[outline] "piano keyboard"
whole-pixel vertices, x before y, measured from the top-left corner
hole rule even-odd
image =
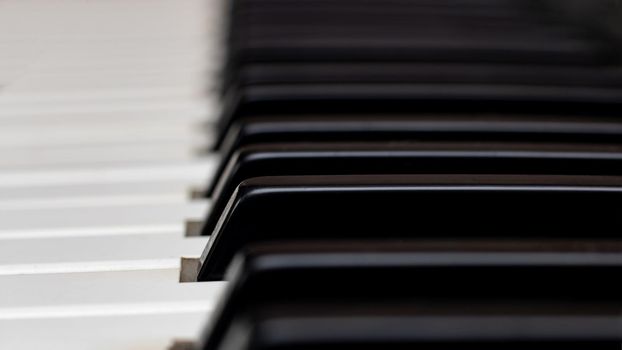
[[[622,141],[621,8],[618,1],[353,0],[218,0],[154,1],[3,0],[0,11],[0,347],[10,349],[384,349],[619,349],[622,342],[622,292],[615,282],[621,270]]]

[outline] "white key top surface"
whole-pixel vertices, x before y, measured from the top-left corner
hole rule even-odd
[[[166,349],[174,339],[196,339],[224,288],[224,282],[194,283],[177,283],[178,268],[134,271],[0,276],[0,342],[4,347],[14,349],[51,348],[76,349]]]
[[[199,220],[207,214],[208,202],[203,200],[183,204],[169,203],[143,203],[131,205],[126,204],[101,206],[83,206],[72,208],[5,210],[0,211],[0,240],[26,237],[77,236],[84,234],[88,235],[95,231],[110,234],[115,234],[132,232],[137,233],[147,233],[168,231],[183,227],[183,223],[187,220]]]
[[[50,318],[16,319],[0,320],[0,344],[3,349],[21,350],[44,349],[84,350],[165,350],[169,348],[175,339],[196,339],[204,326],[210,308],[201,308],[196,305],[188,305],[180,311],[170,310],[162,307],[159,312],[127,314],[121,313],[111,313],[111,315],[103,315]]]
[[[199,305],[204,310],[210,310],[216,302],[217,297],[225,284],[221,282],[179,283],[179,267],[174,268],[158,268],[142,270],[75,273],[4,275],[0,277],[0,319],[77,317],[83,315],[103,315],[113,313],[112,308],[117,308],[119,313],[131,314],[137,312],[157,312],[158,304],[173,308],[188,305]],[[136,303],[136,311],[131,310]],[[43,288],[46,293],[40,293]]]
[[[76,184],[24,187],[0,187],[0,208],[20,208],[24,206],[31,208],[50,207],[56,203],[60,206],[67,206],[63,203],[74,201],[85,201],[96,203],[112,198],[145,197],[151,196],[155,197],[170,196],[177,198],[175,202],[186,202],[188,198],[188,187],[198,187],[205,184],[182,179],[178,181],[171,180],[167,181],[133,181],[105,184]]]
[[[139,235],[121,235],[111,236],[104,234],[95,236],[79,237],[62,237],[27,239],[18,239],[2,240],[0,247],[0,275],[57,273],[100,271],[111,271],[134,270],[153,268],[175,268],[179,266],[180,257],[196,257],[200,256],[208,241],[208,237],[184,237],[183,232],[174,232],[169,232]]]
[[[144,164],[154,164],[170,162],[191,161],[199,156],[198,151],[202,146],[197,143],[189,145],[176,142],[150,142],[138,144],[114,144],[75,148],[71,147],[55,148],[43,147],[39,148],[9,149],[0,149],[0,170],[19,169],[50,169],[67,168],[85,166],[107,166],[114,165],[118,166]]]
[[[214,171],[215,163],[215,157],[208,157],[203,159],[190,162],[176,162],[164,164],[134,165],[119,167],[84,167],[76,169],[32,170],[21,170],[0,172],[0,191],[4,188],[33,187],[59,185],[76,185],[93,184],[100,185],[133,182],[146,182],[176,180],[181,180],[193,182],[204,181]]]

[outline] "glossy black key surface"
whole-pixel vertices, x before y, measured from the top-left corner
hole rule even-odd
[[[279,93],[276,88],[280,86],[294,90],[304,88],[317,98],[322,93],[312,88],[317,85],[325,89],[324,99],[338,99],[344,96],[329,93],[334,90],[340,91],[346,88],[357,91],[359,85],[364,86],[369,95],[385,89],[389,89],[401,95],[408,93],[422,103],[432,99],[461,101],[468,97],[493,102],[513,99],[521,99],[528,102],[540,100],[545,97],[562,101],[564,94],[577,98],[597,100],[592,95],[607,95],[618,96],[622,83],[621,69],[613,67],[571,67],[504,65],[480,63],[475,64],[409,63],[348,63],[292,64],[288,63],[274,64],[257,64],[247,65],[236,70],[235,78],[226,84],[232,100],[246,101],[251,100],[255,90],[264,91],[270,89],[274,95]],[[373,98],[383,99],[383,95],[379,92]],[[282,97],[285,102],[290,98],[286,93]],[[404,89],[397,90],[404,85]]]
[[[619,89],[620,47],[616,34],[591,16],[588,21],[578,21],[575,14],[577,6],[554,1],[534,2],[461,1],[441,4],[427,1],[322,1],[312,0],[299,2],[238,0],[232,6],[228,49],[229,72],[225,79],[226,94],[221,133],[225,132],[233,121],[243,116],[272,115],[287,113],[366,113],[372,111],[383,113],[460,112],[489,112],[568,113],[593,114],[619,111],[621,98]],[[583,3],[584,13],[593,8],[603,10],[598,4]]]
[[[523,2],[499,3],[484,1],[435,4],[428,1],[304,1],[300,2],[239,0],[233,3],[228,44],[229,73],[225,77],[226,102],[221,129],[223,134],[232,122],[241,117],[261,114],[366,112],[399,113],[430,111],[461,112],[503,111],[507,112],[600,113],[620,109],[619,48],[615,35],[592,19],[586,23],[576,20],[564,4],[553,2]]]
[[[515,315],[483,316],[479,314],[454,316],[404,315],[386,315],[387,308],[383,306],[367,306],[351,307],[347,312],[327,314],[315,309],[316,305],[299,305],[295,303],[285,305],[277,304],[252,309],[234,321],[221,346],[214,349],[241,350],[249,349],[328,350],[385,350],[389,349],[398,350],[416,349],[421,350],[513,350],[536,349],[559,350],[618,350],[620,339],[617,335],[615,324],[621,321],[617,315],[596,316],[592,315],[568,316]],[[392,305],[403,310],[412,305]],[[495,329],[494,334],[486,333],[485,329]],[[576,312],[574,308],[568,307],[569,311]],[[518,305],[526,308],[530,306]]]
[[[249,246],[229,269],[230,286],[214,313],[205,333],[202,349],[233,348],[226,346],[246,344],[232,349],[259,348],[276,348],[287,345],[293,348],[316,348],[320,345],[364,345],[377,350],[378,346],[421,345],[426,349],[462,348],[480,343],[486,350],[501,343],[518,350],[517,345],[554,345],[552,349],[562,349],[561,344],[606,345],[609,349],[622,339],[618,328],[622,303],[620,285],[611,277],[621,273],[620,241],[606,242],[567,241],[561,242],[539,241],[522,242],[508,241],[482,241],[464,244],[448,241],[400,241],[285,241]]]
[[[279,142],[283,143],[302,142],[392,141],[396,142],[411,141],[520,141],[558,143],[610,143],[619,144],[622,137],[622,120],[618,117],[605,117],[591,116],[583,118],[570,116],[540,115],[460,114],[449,115],[437,114],[417,114],[405,115],[375,114],[311,115],[302,113],[288,115],[245,118],[238,120],[227,132],[220,135],[216,146],[220,148],[223,159],[228,160],[236,149],[248,145],[263,143]]]
[[[565,87],[570,91],[578,87],[603,89],[603,94],[608,89],[618,89],[622,87],[622,69],[613,67],[586,67],[505,65],[480,63],[476,64],[410,63],[362,63],[351,62],[341,63],[293,64],[289,63],[271,64],[254,64],[241,67],[236,73],[235,85],[238,89],[248,86],[284,84],[350,84],[354,83],[367,84],[397,84],[401,83],[436,84],[456,84],[467,85],[473,88],[485,84],[502,89],[511,86],[530,87],[534,89],[545,87]]]
[[[214,182],[210,211],[204,225],[203,232],[209,233],[213,231],[220,216],[236,187],[246,179],[264,176],[378,174],[523,174],[576,175],[622,175],[622,145],[602,145],[487,143],[391,142],[377,143],[295,143],[289,144],[275,143],[243,147],[232,156],[227,166],[213,176]]]
[[[226,97],[220,125],[220,132],[225,133],[231,124],[244,117],[276,117],[285,115],[292,118],[313,115],[357,115],[362,116],[372,114],[397,117],[401,115],[460,114],[482,114],[511,115],[522,114],[526,116],[556,115],[581,116],[588,118],[600,115],[615,115],[620,109],[621,92],[617,70],[604,70],[596,74],[587,74],[584,78],[580,72],[560,73],[560,77],[553,77],[554,73],[546,74],[534,70],[529,73],[514,72],[515,82],[496,81],[494,74],[475,71],[463,71],[463,76],[444,66],[438,73],[432,68],[422,69],[420,77],[412,77],[400,68],[391,73],[372,71],[372,78],[362,72],[338,79],[339,74],[311,72],[289,77],[251,77],[250,80],[260,82],[248,84],[244,79],[237,88],[231,88]],[[350,64],[339,71],[358,70],[354,65]]]
[[[482,175],[360,175],[356,176],[285,176],[254,178],[244,181],[231,199],[217,226],[212,235],[201,257],[200,280],[220,279],[232,256],[246,244],[257,241],[321,238],[343,239],[348,238],[364,239],[379,238],[391,239],[416,238],[457,238],[466,240],[486,237],[505,238],[589,238],[594,239],[619,238],[622,218],[619,214],[622,209],[622,178],[594,176]]]
[[[497,5],[490,2],[433,5],[426,1],[380,1],[339,1],[334,4],[316,1],[288,2],[235,1],[230,25],[229,60],[235,66],[248,62],[266,61],[373,60],[477,61],[546,62],[558,64],[595,63],[608,56],[606,40],[593,34],[585,24],[569,21],[561,11],[547,11],[544,7],[532,6],[535,2]]]
[[[607,114],[611,115],[622,111],[622,89],[604,89],[584,87],[566,87],[498,86],[485,84],[476,86],[460,84],[430,84],[413,82],[406,84],[359,84],[355,83],[321,84],[284,84],[249,86],[232,91],[225,101],[218,131],[224,134],[233,122],[245,116],[265,116],[317,114],[356,114],[373,113],[378,114],[451,113],[465,113],[532,114],[602,115]]]

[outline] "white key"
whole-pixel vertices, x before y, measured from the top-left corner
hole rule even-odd
[[[189,302],[188,305],[181,305],[176,308],[162,304],[152,312],[136,312],[132,314],[120,314],[72,317],[17,319],[0,320],[0,345],[4,349],[21,350],[44,349],[85,350],[168,350],[175,339],[190,340],[197,339],[205,325],[211,309],[205,304],[193,305]]]
[[[177,124],[167,123],[128,123],[118,125],[108,125],[104,123],[94,123],[88,127],[59,125],[60,126],[49,126],[44,128],[5,127],[0,131],[0,147],[9,151],[19,147],[63,147],[74,146],[78,151],[82,147],[90,147],[98,145],[121,144],[135,144],[149,142],[176,142],[180,145],[192,147],[204,140],[205,145],[210,142],[205,134],[201,134],[196,126],[181,123]]]
[[[83,208],[91,207],[105,210],[109,207],[118,206],[126,207],[130,206],[149,205],[173,205],[171,204],[183,205],[189,202],[188,196],[182,191],[171,193],[152,193],[136,195],[134,194],[127,194],[100,196],[59,197],[49,198],[40,198],[40,197],[23,200],[8,200],[0,201],[0,213],[5,212],[31,210],[36,210],[38,211],[45,210]]]
[[[108,236],[110,235],[79,237],[62,237],[27,239],[18,239],[2,240],[0,247],[0,275],[83,272],[178,268],[180,257],[196,257],[200,256],[208,241],[208,237],[184,237],[183,232],[173,231],[156,234]]]
[[[95,184],[100,185],[133,182],[145,182],[179,180],[194,182],[199,182],[210,176],[215,171],[216,161],[215,157],[207,157],[200,160],[191,162],[175,162],[167,164],[147,165],[120,167],[89,167],[65,170],[66,169],[39,171],[22,171],[0,172],[0,188],[37,187]]]
[[[197,188],[205,185],[207,178],[197,181],[191,181],[186,179],[162,181],[135,181],[101,184],[71,184],[25,187],[0,187],[0,209],[5,208],[17,209],[22,208],[36,208],[77,206],[72,203],[82,203],[82,205],[94,205],[90,203],[97,203],[114,201],[118,203],[122,203],[135,198],[143,198],[155,202],[162,201],[166,198],[176,203],[188,202],[189,188]]]
[[[226,282],[205,282],[179,283],[179,268],[174,268],[73,273],[5,275],[0,276],[0,319],[16,319],[54,317],[75,317],[85,315],[104,315],[108,313],[130,314],[155,304],[191,302],[196,306],[200,302],[204,304],[203,310],[210,310]],[[134,304],[138,307],[136,311],[130,310]],[[123,306],[129,309],[124,311]]]
[[[31,238],[96,235],[143,234],[177,231],[183,230],[185,220],[200,220],[205,217],[209,205],[208,201],[194,201],[186,204],[161,204],[143,203],[135,205],[83,206],[73,208],[8,210],[0,211],[0,239]]]
[[[177,283],[178,269],[83,273],[0,276],[0,345],[14,349],[25,349],[44,345],[48,348],[79,349],[108,349],[165,348],[176,338],[196,339],[223,290],[224,282],[194,283]]]
[[[95,111],[82,111],[78,110],[71,112],[54,113],[50,111],[43,111],[28,113],[10,113],[0,110],[0,123],[3,127],[42,128],[46,128],[61,125],[71,126],[75,127],[80,126],[90,132],[93,125],[130,125],[136,123],[160,124],[164,123],[175,124],[194,124],[204,123],[206,119],[210,117],[205,111],[197,110],[193,112],[191,109],[159,109],[148,105],[136,110],[125,110],[111,106],[105,110]]]
[[[86,146],[56,148],[46,147],[16,149],[0,148],[0,169],[48,169],[90,166],[115,166],[145,164],[151,164],[192,161],[198,158],[201,147],[198,141],[193,146],[179,142],[166,141],[124,145]]]
[[[9,103],[0,96],[0,120],[17,118],[21,116],[38,116],[57,115],[68,114],[66,115],[79,114],[86,115],[103,113],[136,114],[143,114],[153,110],[174,112],[180,115],[205,115],[207,120],[217,118],[216,107],[208,101],[186,100],[172,101],[168,99],[150,99],[147,101],[139,101],[131,100],[127,101],[97,102],[90,103],[81,101],[62,101],[57,103],[35,104],[30,105],[26,102],[15,104]],[[181,116],[179,120],[184,120]]]

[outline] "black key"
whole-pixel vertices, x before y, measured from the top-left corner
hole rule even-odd
[[[480,104],[489,103],[515,112],[515,108],[522,108],[520,102],[551,107],[556,104],[585,105],[592,103],[604,103],[610,107],[614,106],[622,93],[622,76],[619,69],[586,68],[532,67],[500,66],[487,64],[469,65],[425,64],[345,64],[290,65],[252,65],[239,70],[229,89],[230,101],[225,115],[230,115],[231,120],[224,119],[221,126],[225,127],[241,115],[252,115],[263,112],[269,106],[277,111],[287,107],[291,99],[300,103],[298,111],[308,111],[308,105],[319,112],[331,113],[332,108],[363,112],[371,105],[380,112],[397,112],[418,111],[426,105],[438,110],[475,111],[491,108]],[[573,113],[569,105],[556,106],[557,112]],[[593,114],[596,107],[583,107]]]
[[[473,114],[483,113],[540,115],[545,114],[558,114],[592,116],[597,115],[612,115],[622,110],[622,89],[607,89],[565,86],[524,86],[520,85],[500,86],[486,84],[475,86],[464,84],[434,84],[413,82],[405,84],[359,84],[355,83],[323,84],[282,84],[250,86],[232,91],[225,101],[219,132],[224,133],[233,122],[245,116],[260,116],[321,114],[409,114],[433,112],[437,113],[454,114],[466,113]]]
[[[457,142],[412,142],[395,140],[384,142],[368,142],[260,143],[238,148],[234,154],[222,158],[223,163],[216,172],[207,194],[212,196],[216,187],[220,189],[214,197],[224,193],[227,198],[235,187],[246,178],[279,175],[318,175],[440,173],[556,174],[581,175],[617,175],[619,170],[616,165],[622,155],[622,145],[598,144],[583,145],[547,143],[475,142],[471,143]],[[531,164],[520,163],[521,159],[547,159],[552,161]],[[574,162],[591,161],[591,166]],[[486,165],[478,164],[478,159],[484,160]],[[399,158],[399,163],[393,160]]]
[[[203,229],[203,233],[211,233],[236,187],[244,180],[255,177],[270,176],[314,175],[399,174],[520,174],[565,175],[622,175],[622,145],[593,145],[494,143],[441,143],[435,142],[403,143],[305,143],[283,144],[275,143],[243,147],[232,156],[227,166],[221,168],[222,173],[215,173],[211,208]]]
[[[212,349],[242,350],[247,349],[352,350],[404,350],[408,349],[429,350],[513,350],[536,349],[559,350],[618,350],[620,338],[616,332],[616,326],[622,319],[614,314],[596,315],[590,314],[590,310],[564,305],[552,307],[528,305],[520,303],[504,305],[509,311],[514,306],[524,308],[526,312],[518,315],[490,315],[488,309],[468,304],[451,306],[473,310],[467,315],[427,314],[421,315],[414,312],[420,305],[394,303],[389,306],[382,304],[348,306],[344,308],[332,304],[322,305],[293,303],[276,303],[251,309],[235,318],[227,332],[221,346]],[[576,315],[555,314],[561,307]],[[548,315],[527,312],[535,309]],[[496,310],[503,313],[503,305]]]
[[[607,36],[619,44],[616,50],[620,50],[619,41],[622,37],[620,22],[622,14],[622,10],[619,5],[615,0],[607,0],[589,1],[583,0],[575,1],[553,0],[547,0],[545,1],[539,1],[538,4],[545,12],[553,11],[557,13],[561,13],[569,21],[576,23],[588,23],[592,30],[597,32],[601,35]]]
[[[579,35],[567,35],[555,31],[565,19],[559,12],[529,8],[529,4],[517,3],[507,6],[491,6],[487,4],[462,4],[454,6],[432,6],[414,1],[387,2],[383,1],[347,2],[334,5],[312,1],[294,5],[280,2],[270,3],[250,1],[236,1],[230,28],[229,57],[234,66],[248,62],[267,61],[334,61],[339,59],[350,61],[380,60],[439,61],[491,61],[567,63],[593,63],[608,55],[607,45],[577,23],[567,24],[578,28]]]
[[[364,84],[334,85],[317,84],[313,85],[271,85],[255,86],[233,91],[224,102],[223,114],[218,126],[221,141],[234,122],[249,116],[262,118],[273,117],[305,118],[309,116],[319,116],[330,121],[330,116],[339,117],[369,117],[378,116],[391,119],[399,119],[408,116],[425,119],[434,113],[446,122],[442,115],[458,116],[463,115],[488,115],[492,122],[503,120],[504,116],[513,120],[520,114],[530,122],[544,115],[591,118],[599,116],[614,115],[620,108],[620,94],[622,90],[611,90],[597,91],[579,88],[573,94],[564,87],[554,88],[505,87],[499,89],[494,86],[484,85],[475,89],[468,86],[458,85],[439,84],[432,86],[400,84],[395,85],[375,84],[368,85]],[[557,117],[556,123],[562,121],[562,117]]]
[[[617,111],[620,103],[617,54],[618,46],[607,36],[564,16],[564,12],[526,2],[494,3],[489,1],[463,2],[454,5],[415,1],[383,1],[347,2],[302,1],[293,5],[287,1],[263,2],[239,0],[235,2],[231,27],[229,62],[233,62],[228,79],[238,86],[229,90],[221,131],[225,131],[233,120],[246,115],[290,113],[303,111],[307,113],[376,112],[388,113],[421,112],[425,110],[463,112],[505,111],[510,112],[600,113]],[[589,56],[608,57],[606,66],[597,58],[598,65],[590,67],[557,67],[566,60],[579,58],[582,54],[553,54],[560,46],[570,50],[585,50]],[[505,55],[516,63],[510,66],[495,64],[503,61]]]
[[[534,88],[545,87],[589,88],[618,89],[622,88],[622,70],[614,67],[583,67],[507,65],[478,63],[474,64],[412,63],[350,63],[280,64],[253,64],[242,67],[236,72],[235,87],[240,88],[253,85],[296,84],[350,84],[354,83],[367,84],[375,83],[390,84],[412,83],[425,84],[458,84],[469,85],[474,88],[478,85],[490,85],[502,88],[509,86],[530,86]]]
[[[348,62],[342,63],[264,64],[260,63],[246,65],[238,69],[226,84],[228,90],[238,91],[252,86],[273,85],[309,85],[320,84],[330,86],[340,84],[344,85],[353,84],[416,84],[420,86],[428,84],[431,91],[440,91],[440,86],[446,86],[447,92],[459,85],[462,89],[482,90],[482,86],[494,87],[505,94],[511,87],[514,91],[527,90],[537,91],[546,88],[562,88],[571,93],[580,89],[584,90],[599,89],[599,93],[604,94],[618,90],[622,87],[622,73],[619,67],[587,67],[504,65],[485,63],[462,64],[440,63],[364,63]]]
[[[223,159],[228,159],[237,148],[252,144],[276,142],[395,141],[519,141],[559,143],[618,143],[622,137],[622,121],[616,117],[604,117],[592,116],[585,118],[568,116],[542,115],[457,114],[453,115],[430,114],[393,115],[380,113],[376,114],[311,115],[303,113],[297,115],[292,109],[292,114],[239,119],[230,129],[228,133],[221,133],[216,148],[220,146]]]
[[[515,239],[540,238],[563,239],[588,237],[592,239],[620,238],[622,199],[622,178],[590,176],[548,176],[474,175],[371,175],[367,176],[304,176],[255,178],[244,181],[231,199],[201,257],[199,280],[219,280],[235,253],[248,243],[284,239],[370,239],[375,238],[394,239],[417,238],[457,239],[498,238]]]
[[[622,338],[619,328],[622,289],[613,277],[621,273],[620,242],[594,242],[576,241],[554,242],[539,241],[523,242],[483,241],[461,245],[455,242],[373,241],[316,241],[302,242],[282,241],[248,247],[229,270],[230,286],[213,315],[202,345],[202,349],[289,348],[317,349],[320,345],[335,348],[337,344],[351,348],[357,345],[375,349],[383,345],[403,350],[405,345],[421,345],[423,349],[476,349],[479,344],[486,350],[503,343],[503,348],[520,349],[519,345],[547,345],[554,349],[566,349],[561,345],[598,345],[605,349],[614,349]],[[234,344],[245,344],[240,347],[228,347]]]

